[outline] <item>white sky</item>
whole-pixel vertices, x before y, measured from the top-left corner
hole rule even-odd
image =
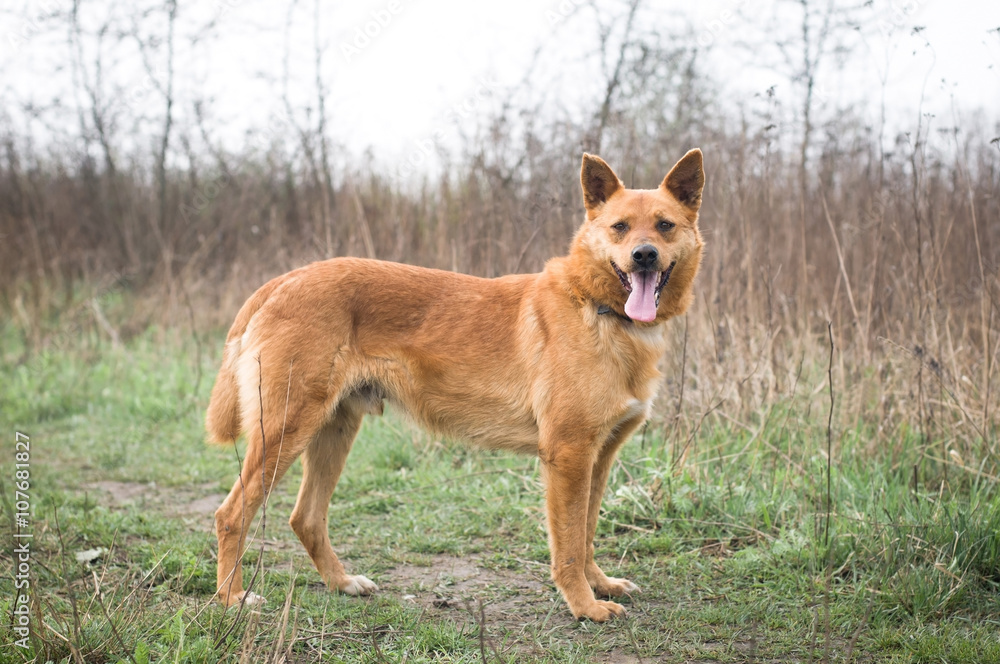
[[[324,49],[324,82],[329,92],[327,114],[331,136],[356,155],[370,146],[384,164],[407,158],[432,136],[470,130],[471,122],[456,121],[452,109],[463,104],[474,110],[497,100],[507,88],[521,80],[536,48],[543,46],[539,77],[548,94],[574,104],[573,96],[596,93],[600,76],[583,64],[583,54],[594,47],[592,10],[582,9],[570,19],[551,22],[574,1],[552,2],[509,0],[504,3],[476,3],[465,0],[361,0],[336,8],[323,4],[318,28]],[[953,103],[962,110],[983,109],[992,122],[1000,117],[1000,6],[996,0],[875,0],[871,15],[888,16],[892,34],[870,28],[865,48],[856,49],[841,72],[826,72],[820,81],[819,102],[827,104],[859,103],[875,114],[884,76],[890,115],[914,122],[923,91],[923,109],[946,118]],[[190,121],[192,100],[205,98],[216,140],[235,148],[248,128],[282,115],[281,84],[288,3],[269,0],[181,0],[179,32],[187,36],[213,16],[218,17],[216,36],[191,47],[186,40],[178,61],[178,122]],[[699,4],[649,1],[640,22],[691,33],[709,46],[702,62],[723,87],[722,104],[741,104],[775,83],[779,94],[793,94],[787,77],[764,66],[774,55],[738,47],[737,43],[773,37],[736,14],[757,17],[772,11],[773,3],[754,3],[747,0],[705,0]],[[65,104],[73,97],[64,30],[51,34],[31,17],[68,6],[68,0],[3,1],[0,88],[8,107],[29,100],[42,106],[58,95]],[[314,2],[303,0],[294,8],[290,44],[290,95],[295,106],[310,104],[314,93]],[[142,84],[142,70],[132,46],[116,52],[121,62],[107,74],[112,93],[128,100],[130,110],[160,107],[156,91]],[[93,0],[81,3],[89,28],[110,11],[126,16],[133,11],[130,3]],[[369,22],[381,16],[386,25],[349,59],[342,51]],[[918,35],[911,34],[914,24],[925,27]]]

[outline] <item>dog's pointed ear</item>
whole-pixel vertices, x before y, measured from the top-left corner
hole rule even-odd
[[[610,167],[599,157],[585,153],[583,156],[581,172],[581,181],[585,207],[588,213],[588,218],[593,218],[601,206],[616,192],[624,187],[622,183]]]
[[[681,203],[694,211],[698,211],[701,205],[703,188],[705,183],[705,179],[703,167],[703,156],[701,150],[696,148],[687,152],[674,166],[663,180],[661,187],[671,194]]]

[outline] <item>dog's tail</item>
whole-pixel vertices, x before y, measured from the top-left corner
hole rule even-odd
[[[243,338],[251,319],[281,282],[282,278],[276,278],[261,287],[244,304],[237,315],[228,333],[224,351],[222,364],[214,385],[206,415],[206,427],[208,434],[208,442],[221,445],[234,443],[242,432],[242,411],[239,399],[239,388],[236,370],[242,349]]]

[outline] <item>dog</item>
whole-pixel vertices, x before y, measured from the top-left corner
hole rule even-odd
[[[491,279],[368,259],[339,258],[313,263],[267,282],[243,305],[230,329],[205,420],[211,443],[232,443],[245,432],[248,446],[239,478],[215,515],[218,541],[217,599],[226,606],[264,601],[243,588],[241,562],[247,529],[268,493],[297,457],[303,458],[303,478],[289,522],[330,590],[366,596],[378,587],[364,576],[347,574],[331,546],[327,522],[330,499],[365,414],[381,414],[387,401],[432,433],[486,447],[538,455],[544,480],[552,578],[575,618],[602,622],[625,613],[622,605],[605,599],[637,592],[639,587],[625,579],[608,577],[595,562],[593,540],[608,475],[619,448],[647,418],[661,378],[657,365],[668,344],[665,321],[688,310],[703,248],[697,220],[705,181],[702,152],[695,148],[678,161],[655,190],[628,190],[603,159],[584,153],[581,174],[585,218],[573,238],[568,256],[549,259],[541,273],[512,275]]]

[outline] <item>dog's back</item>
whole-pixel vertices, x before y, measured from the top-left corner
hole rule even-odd
[[[515,275],[492,280],[460,274],[358,258],[337,258],[307,266],[269,281],[244,304],[228,334],[222,364],[207,413],[206,425],[213,443],[233,442],[259,414],[258,382],[268,390],[288,378],[288,363],[296,363],[295,382],[331,388],[322,399],[332,411],[339,400],[356,396],[370,402],[383,399],[395,403],[424,427],[442,435],[469,440],[488,447],[529,450],[537,446],[537,430],[531,416],[531,388],[533,357],[524,355],[523,349],[539,345],[537,317],[525,303],[539,275]],[[328,374],[336,374],[339,380],[329,381]]]

